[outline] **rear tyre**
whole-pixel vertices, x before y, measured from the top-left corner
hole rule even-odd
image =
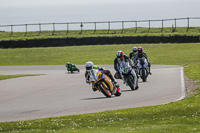
[[[119,87],[118,89],[116,86],[116,93],[113,95],[118,96],[122,95],[121,94],[121,91]]]

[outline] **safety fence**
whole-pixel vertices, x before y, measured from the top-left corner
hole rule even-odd
[[[70,33],[71,31],[76,30],[80,30],[79,34],[81,34],[86,30],[92,30],[94,34],[99,30],[104,30],[109,34],[112,29],[120,29],[122,34],[123,33],[125,29],[132,28],[134,29],[133,34],[137,32],[139,28],[143,27],[148,29],[147,33],[148,32],[153,28],[158,27],[156,28],[160,28],[160,32],[163,32],[164,28],[167,27],[171,27],[171,32],[175,32],[177,27],[186,27],[186,31],[187,33],[191,26],[192,27],[200,27],[200,17],[190,17],[186,18],[179,18],[171,19],[151,20],[147,20],[127,21],[115,21],[95,22],[77,22],[57,23],[44,23],[26,24],[6,25],[0,25],[0,32],[9,32],[11,37],[12,36],[14,32],[24,32],[24,36],[26,36],[28,32],[34,31],[38,32],[38,36],[39,35],[44,31],[52,31],[52,35],[55,35],[56,31],[61,31],[59,30],[65,31],[66,35]]]

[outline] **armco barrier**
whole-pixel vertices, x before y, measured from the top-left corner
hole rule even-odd
[[[152,43],[195,43],[200,42],[200,36],[124,36],[122,37],[94,37],[74,38],[54,38],[40,39],[20,40],[14,40],[4,41],[0,41],[0,48],[22,48],[41,47],[50,47],[67,46],[71,46],[90,45],[94,45],[101,44],[99,45],[108,44],[133,44]]]

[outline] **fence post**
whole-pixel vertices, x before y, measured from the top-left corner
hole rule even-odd
[[[189,16],[187,19],[187,33],[189,29]]]
[[[150,30],[150,19],[149,22],[149,26],[148,33]]]
[[[11,32],[10,36],[14,35],[13,34],[13,25],[11,25]]]
[[[24,36],[26,36],[27,32],[27,24],[25,24],[25,27],[26,31]]]
[[[38,37],[41,33],[41,24],[39,22],[39,32]]]
[[[107,34],[109,34],[110,30],[110,20],[108,23],[108,30]]]
[[[53,23],[53,31],[52,35],[55,35],[55,23]]]
[[[175,27],[173,31],[174,33],[176,30],[176,17],[175,19]]]
[[[164,23],[163,25],[163,19],[162,21],[162,27],[161,32],[163,32],[163,27]]]
[[[122,28],[121,35],[123,33],[124,29],[124,22],[122,20]]]
[[[66,36],[69,32],[69,24],[67,22],[67,29]]]
[[[81,21],[80,28],[81,26],[81,32],[78,34],[82,34],[83,29],[83,25]]]
[[[95,26],[94,34],[95,32],[96,34],[96,22],[94,22]]]
[[[137,21],[135,21],[135,29],[136,27],[135,32],[136,34],[137,30]]]

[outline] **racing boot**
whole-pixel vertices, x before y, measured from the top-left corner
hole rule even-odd
[[[152,75],[151,70],[150,72],[150,67],[149,69],[149,74]]]
[[[119,87],[119,83],[118,85],[117,81],[115,81],[115,80],[111,74],[109,76],[113,84],[114,85],[118,87]]]

